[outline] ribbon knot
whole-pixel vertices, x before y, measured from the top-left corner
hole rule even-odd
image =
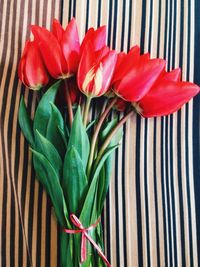
[[[97,251],[100,256],[107,265],[108,267],[112,267],[111,266],[106,257],[103,253],[101,249],[90,236],[88,233],[88,232],[97,226],[100,220],[100,219],[94,224],[92,225],[88,228],[84,228],[84,227],[80,221],[76,216],[75,214],[71,214],[70,217],[71,221],[75,227],[80,228],[76,230],[72,229],[64,229],[65,232],[69,234],[73,234],[80,233],[82,234],[81,243],[81,261],[79,262],[83,263],[87,258],[87,250],[86,241],[88,240],[94,247]]]

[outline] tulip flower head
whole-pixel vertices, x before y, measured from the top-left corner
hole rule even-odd
[[[199,92],[199,87],[192,83],[180,81],[181,75],[180,69],[176,69],[170,72],[165,72],[165,61],[161,59],[151,59],[149,54],[140,55],[140,48],[136,46],[130,50],[128,54],[120,53],[118,55],[115,72],[112,80],[113,90],[116,95],[127,102],[131,102],[136,111],[144,117],[152,117],[168,115],[178,110],[184,104]]]
[[[87,31],[85,36],[83,40],[80,48],[81,54],[83,53],[84,49],[88,42],[92,42],[93,46],[96,51],[102,49],[106,44],[106,26],[102,26],[95,30],[93,29],[95,28],[91,28]]]
[[[39,89],[47,84],[49,80],[48,74],[42,59],[37,43],[34,41],[27,40],[23,53],[22,57],[19,64],[18,70],[18,74],[21,81],[28,87],[33,90],[39,90]]]
[[[79,41],[78,32],[76,24],[75,19],[72,19],[67,26],[65,30],[62,27],[58,21],[56,20],[53,21],[53,33],[44,28],[34,25],[30,27],[34,36],[36,42],[37,42],[47,69],[53,78],[57,79],[70,77],[76,73],[77,71],[79,60],[80,45]]]
[[[117,54],[115,51],[111,51],[107,46],[105,46],[96,52],[96,47],[95,47],[92,42],[88,42],[86,46],[83,51],[78,69],[77,80],[79,88],[82,92],[84,94],[89,97],[97,97],[101,96],[106,93],[109,89],[110,84],[114,71],[117,58]]]
[[[193,97],[199,93],[199,87],[195,84],[188,82],[180,82],[180,69],[176,69],[170,72],[166,72],[159,78],[155,84],[151,89],[137,104],[133,103],[136,107],[140,114],[145,117],[151,117],[164,116],[172,113],[177,111],[187,102]]]
[[[121,54],[117,57],[119,57],[115,73],[112,81],[113,85],[113,89],[116,94],[123,99],[130,102],[137,102],[150,90],[152,86],[160,75],[165,69],[165,60],[159,59],[151,59],[149,54],[140,55],[140,50],[137,46],[132,48],[128,54]]]

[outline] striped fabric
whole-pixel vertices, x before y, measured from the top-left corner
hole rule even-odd
[[[108,44],[119,51],[129,49],[131,45],[139,44],[144,52],[149,51],[154,56],[162,57],[167,59],[169,69],[181,66],[183,71],[183,80],[195,81],[200,84],[200,1],[190,0],[39,0],[0,0],[0,7],[0,107],[0,225],[0,267],[52,267],[59,266],[59,231],[50,202],[41,186],[35,179],[35,175],[31,163],[31,155],[27,143],[21,133],[17,120],[17,115],[20,98],[23,93],[31,115],[35,112],[36,94],[26,90],[18,80],[17,73],[17,65],[26,40],[30,34],[28,25],[37,24],[50,28],[52,18],[57,17],[65,26],[72,16],[76,17],[81,39],[89,26],[108,25]],[[122,145],[115,155],[115,166],[113,166],[113,175],[104,213],[106,251],[113,267],[173,267],[200,267],[200,206],[200,178],[200,121],[199,98],[197,97],[175,114],[167,117],[147,120],[134,115],[124,128],[125,133]]]

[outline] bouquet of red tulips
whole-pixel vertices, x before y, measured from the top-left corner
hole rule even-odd
[[[192,83],[181,81],[181,72],[178,68],[167,73],[165,60],[156,58],[151,60],[149,53],[141,55],[139,46],[132,47],[128,53],[118,53],[106,46],[106,27],[102,26],[96,30],[90,28],[80,44],[76,23],[73,18],[64,30],[57,20],[54,20],[51,32],[44,28],[37,26],[31,26],[31,30],[34,36],[34,41],[27,41],[19,66],[19,77],[26,87],[35,90],[41,90],[42,94],[38,95],[38,105],[33,119],[29,117],[23,98],[21,100],[19,110],[19,122],[23,133],[30,145],[33,156],[33,164],[38,178],[46,190],[51,199],[57,219],[61,227],[60,235],[61,267],[94,266],[111,266],[104,253],[102,228],[100,218],[109,184],[112,156],[113,151],[118,147],[123,133],[122,126],[135,111],[144,117],[150,117],[167,115],[177,110],[199,92],[199,87]],[[90,109],[95,106],[96,116],[92,121]],[[118,121],[118,112],[123,112],[122,118]],[[112,110],[112,116],[109,115]]]

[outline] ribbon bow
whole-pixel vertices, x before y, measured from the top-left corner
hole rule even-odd
[[[88,240],[94,247],[98,252],[98,253],[103,260],[107,265],[108,267],[112,267],[111,266],[106,257],[103,253],[100,248],[95,242],[89,235],[87,232],[97,226],[99,222],[99,220],[88,228],[84,228],[82,224],[75,214],[71,214],[70,217],[71,220],[74,225],[75,226],[80,229],[75,230],[71,229],[64,229],[65,232],[71,234],[81,233],[82,234],[81,247],[81,263],[82,263],[86,260],[87,256],[87,250],[86,241]]]

